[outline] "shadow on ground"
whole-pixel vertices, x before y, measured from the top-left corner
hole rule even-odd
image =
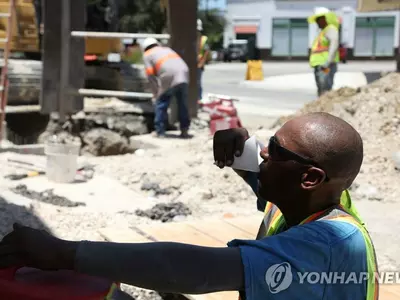
[[[368,84],[369,84],[383,77],[385,75],[381,72],[364,72],[364,74],[366,78]]]
[[[39,229],[45,230],[50,232],[49,228],[45,224],[44,222],[33,213],[33,209],[22,206],[16,205],[8,202],[2,197],[0,197],[0,240],[8,233],[12,230],[12,225],[17,222],[23,225],[28,226]]]

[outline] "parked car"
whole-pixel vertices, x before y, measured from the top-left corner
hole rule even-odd
[[[243,61],[241,62],[245,62],[247,61],[248,53],[248,49],[247,40],[235,40],[228,45],[227,49],[225,49],[224,54],[224,59],[223,57],[224,62],[230,62],[236,60]]]

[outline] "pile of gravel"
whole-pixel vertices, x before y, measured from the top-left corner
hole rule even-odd
[[[138,210],[135,212],[137,216],[146,217],[152,220],[159,220],[164,223],[173,221],[175,217],[180,216],[187,216],[191,214],[191,210],[186,205],[181,202],[175,203],[161,203],[157,204],[149,210]]]
[[[396,168],[393,158],[396,152],[400,151],[400,73],[391,73],[367,86],[358,89],[344,88],[334,91],[328,92],[317,100],[307,104],[295,115],[280,118],[274,126],[274,130],[294,116],[305,113],[322,111],[330,113],[346,120],[360,132],[364,142],[364,161],[361,171],[352,188],[352,195],[360,199],[367,199],[386,202],[398,202],[400,198],[400,172]]]

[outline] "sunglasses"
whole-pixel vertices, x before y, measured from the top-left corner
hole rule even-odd
[[[287,149],[279,144],[279,142],[275,136],[272,136],[269,141],[268,148],[268,153],[272,160],[292,160],[305,165],[311,165],[319,168],[323,170],[317,163],[310,159],[303,156],[292,151]],[[329,179],[326,172],[324,170],[326,177],[325,181],[329,181]]]

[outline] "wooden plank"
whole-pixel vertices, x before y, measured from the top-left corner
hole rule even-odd
[[[222,220],[212,220],[208,221],[203,221],[199,222],[199,221],[188,222],[187,225],[205,234],[210,236],[224,244],[234,239],[254,239],[254,235],[244,230],[238,228],[229,223]]]
[[[138,226],[138,229],[153,237],[159,241],[169,241],[192,244],[196,245],[214,247],[223,247],[227,245],[212,237],[197,230],[185,223],[167,223],[160,225],[146,225]]]
[[[240,229],[252,235],[252,238],[255,239],[257,235],[263,216],[261,215],[259,216],[250,216],[242,217],[228,218],[224,219],[224,222],[226,222],[230,224],[238,229]]]
[[[123,243],[139,243],[150,242],[150,240],[144,236],[138,233],[131,229],[127,228],[121,228],[105,227],[107,228],[102,228],[98,230],[98,233],[104,238],[108,241],[112,242]]]
[[[396,284],[394,285],[380,285],[379,292],[379,299],[382,300],[395,300],[400,299],[400,285]]]
[[[183,295],[187,298],[191,300],[234,300],[238,299],[238,292],[231,291],[229,292],[219,292],[206,294],[198,295]]]

